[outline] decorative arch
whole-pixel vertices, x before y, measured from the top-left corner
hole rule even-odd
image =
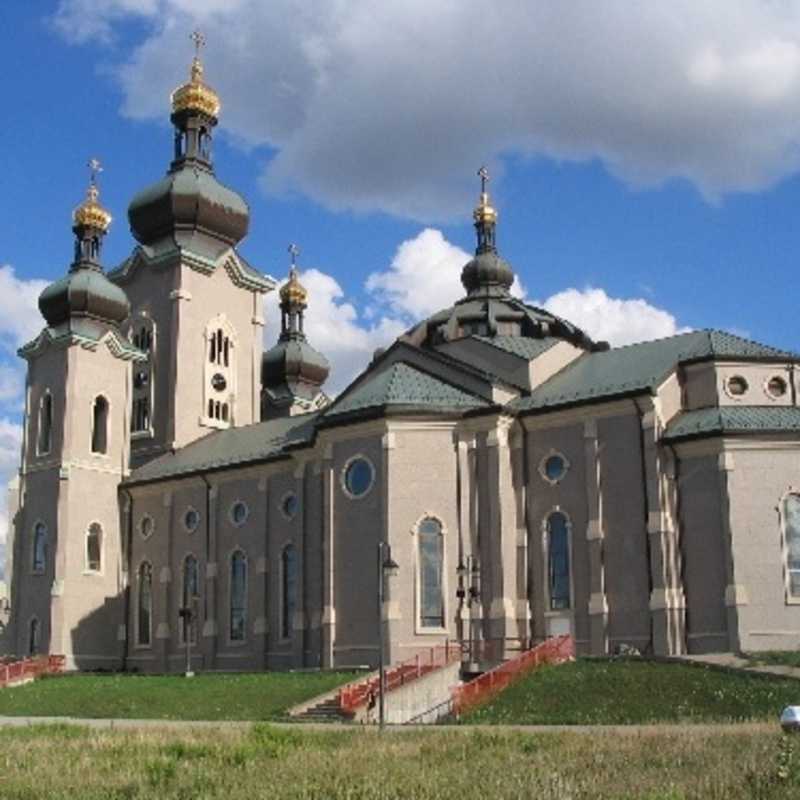
[[[446,527],[440,516],[431,512],[427,512],[418,518],[411,530],[415,540],[414,554],[415,560],[415,598],[416,602],[415,627],[417,633],[441,633],[447,629],[448,609],[446,559],[446,550],[445,545],[447,533]]]
[[[791,604],[800,603],[800,489],[790,486],[781,497],[778,507],[781,538],[783,572],[786,602]]]

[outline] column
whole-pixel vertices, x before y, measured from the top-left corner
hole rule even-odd
[[[322,570],[322,613],[321,636],[321,664],[323,668],[332,668],[334,664],[334,649],[336,630],[336,619],[334,591],[333,564],[334,549],[333,545],[334,529],[334,499],[335,477],[333,473],[332,445],[326,445],[322,466],[322,546],[321,550]]]
[[[218,609],[218,588],[217,521],[218,487],[212,486],[207,489],[208,497],[207,503],[208,517],[206,521],[207,531],[207,540],[204,613],[205,619],[202,631],[203,640],[202,645],[204,657],[205,669],[214,669],[218,642],[218,623],[217,619]]]

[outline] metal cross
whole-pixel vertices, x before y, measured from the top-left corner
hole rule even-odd
[[[99,173],[103,171],[103,168],[100,161],[97,158],[93,157],[86,163],[90,170],[90,181],[91,185],[96,185],[96,180]]]
[[[295,267],[297,258],[300,252],[300,249],[298,245],[292,242],[288,247],[288,251],[291,257],[291,263],[292,267]]]
[[[195,29],[190,36],[190,39],[194,42],[196,53],[196,57],[199,57],[200,49],[206,45],[206,39],[203,33]]]
[[[486,166],[482,166],[478,171],[478,175],[481,179],[481,192],[484,193],[486,192],[486,186],[488,181],[490,177],[488,170]]]

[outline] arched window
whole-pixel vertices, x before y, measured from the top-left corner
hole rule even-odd
[[[100,395],[95,398],[93,406],[93,420],[91,448],[93,453],[103,454],[107,453],[108,420],[109,408],[108,402],[104,396]]]
[[[149,562],[143,562],[139,568],[138,577],[137,628],[137,644],[141,646],[150,646],[152,634],[152,567]]]
[[[43,522],[37,522],[34,526],[32,556],[32,571],[40,573],[45,571],[46,563],[47,537],[47,529]]]
[[[89,526],[86,537],[86,570],[92,572],[100,572],[102,568],[102,557],[103,533],[101,525],[95,522]]]
[[[28,649],[28,655],[33,656],[40,652],[40,623],[37,617],[33,617],[30,621],[29,626]]]
[[[130,425],[131,431],[135,433],[145,433],[150,431],[153,388],[155,340],[155,322],[149,317],[143,313],[136,316],[133,321],[130,332],[130,339],[133,345],[147,355],[147,361],[136,361],[132,363],[133,375],[133,388],[132,409]]]
[[[199,580],[198,563],[196,558],[190,554],[184,559],[183,568],[183,578],[182,607],[185,609],[190,609],[193,615],[197,613],[197,600],[199,596]],[[196,625],[189,625],[186,616],[181,616],[181,641],[186,642],[188,633],[191,637],[193,643],[195,640]]]
[[[554,511],[546,519],[546,544],[548,575],[549,606],[551,610],[563,610],[571,608],[571,577],[569,524],[566,515],[559,511]]]
[[[441,523],[436,519],[429,517],[422,520],[418,526],[419,608],[419,622],[421,628],[443,628],[445,624],[443,581],[443,533]]]
[[[50,452],[52,444],[52,432],[53,410],[52,397],[49,391],[46,391],[40,401],[38,425],[37,452],[40,455],[44,455]]]
[[[292,623],[295,607],[296,579],[296,561],[295,548],[291,543],[282,550],[281,565],[281,637],[288,640],[292,634]]]
[[[785,561],[787,596],[792,599],[800,599],[800,493],[790,493],[784,497],[781,509],[781,514],[783,522],[785,549]]]
[[[245,554],[238,549],[231,557],[230,568],[230,641],[244,641],[246,637],[247,585],[247,563]]]
[[[215,427],[225,427],[234,421],[235,417],[234,399],[236,394],[235,387],[236,382],[235,355],[236,342],[234,329],[223,315],[219,315],[209,322],[206,328],[205,337],[207,344],[207,357],[204,376],[205,388],[203,407],[206,412],[205,421]]]

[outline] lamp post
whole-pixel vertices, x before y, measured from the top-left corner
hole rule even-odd
[[[470,554],[466,556],[466,561],[460,560],[456,570],[459,581],[457,596],[463,604],[465,597],[468,611],[468,657],[470,666],[474,664],[473,651],[473,623],[472,604],[478,602],[480,597],[480,569],[478,560],[476,556]],[[468,584],[466,590],[464,584]]]
[[[384,651],[385,641],[383,611],[385,588],[385,580],[396,575],[399,570],[398,564],[392,559],[390,546],[387,542],[379,541],[378,546],[378,618],[379,640],[379,725],[382,730],[385,724],[385,702],[384,698],[385,688],[385,674]]]
[[[193,623],[196,616],[196,609],[199,597],[197,595],[192,595],[189,599],[190,605],[179,608],[179,617],[183,620],[186,652],[185,677],[190,678],[194,676],[191,665],[191,650]]]

